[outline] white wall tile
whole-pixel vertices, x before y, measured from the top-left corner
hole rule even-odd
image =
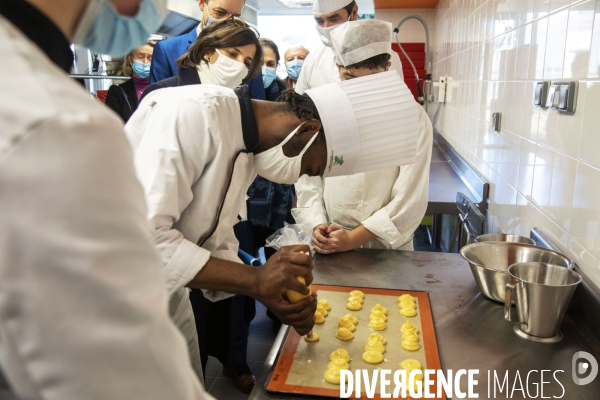
[[[544,70],[544,79],[557,79],[562,78],[565,52],[566,38],[568,23],[569,9],[564,10],[550,15],[548,21],[548,29],[546,45],[546,50]]]
[[[592,35],[592,42],[590,48],[590,57],[588,73],[589,78],[600,78],[600,0],[596,0],[596,6],[594,23]]]
[[[591,42],[596,4],[592,1],[585,1],[569,9],[568,25],[565,49],[565,53],[563,74],[563,78],[579,79],[587,77],[588,73],[591,47],[590,46]]]
[[[490,181],[490,198],[487,230],[491,232],[509,232],[528,236],[530,228],[540,227],[560,248],[581,264],[585,274],[600,285],[600,156],[600,37],[600,0],[441,0],[435,12],[434,71],[454,78],[461,86],[453,90],[454,102],[444,104],[438,128],[447,140]],[[549,80],[572,79],[580,81],[577,112],[572,115],[533,106],[533,94],[536,82],[543,79]],[[497,111],[503,112],[503,126],[500,134],[490,130],[491,114]]]
[[[600,104],[600,82],[580,82],[580,88],[586,85],[586,92],[585,97],[579,96],[579,102],[589,107],[583,111],[580,143],[579,148],[579,158],[600,169],[600,113],[598,107]]]

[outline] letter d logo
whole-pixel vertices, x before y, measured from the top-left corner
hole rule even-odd
[[[598,373],[598,364],[595,358],[589,353],[582,351],[578,351],[580,352],[575,353],[572,359],[572,375],[574,383],[578,385],[586,385],[592,382],[596,377]],[[591,370],[588,376],[584,378],[580,378],[577,376],[586,373],[591,366]],[[587,362],[580,362],[578,365],[577,361],[581,358],[587,360]]]

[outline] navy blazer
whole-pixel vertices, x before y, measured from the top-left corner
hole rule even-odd
[[[152,58],[149,82],[150,85],[168,78],[176,76],[178,71],[177,60],[180,56],[187,52],[197,37],[197,29],[195,28],[188,33],[169,39],[157,42],[155,46]],[[250,87],[251,98],[263,100],[265,99],[264,87],[261,73],[246,84]]]

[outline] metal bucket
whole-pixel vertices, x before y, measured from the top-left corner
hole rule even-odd
[[[481,235],[476,238],[476,242],[501,242],[520,243],[534,245],[536,245],[535,241],[527,237],[518,235],[502,234],[484,234],[486,235]]]
[[[572,269],[573,265],[572,261],[562,254],[548,249],[526,244],[503,242],[480,242],[464,246],[460,252],[461,256],[468,261],[475,280],[481,291],[485,296],[498,302],[504,303],[506,284],[510,282],[511,278],[507,271],[509,266],[516,263],[529,262],[541,262]]]

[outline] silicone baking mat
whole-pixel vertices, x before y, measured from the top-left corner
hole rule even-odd
[[[323,376],[329,362],[329,355],[338,348],[347,349],[351,357],[350,370],[367,369],[370,377],[374,369],[389,369],[393,374],[386,377],[391,380],[387,390],[388,394],[394,392],[393,372],[400,369],[400,363],[406,359],[415,359],[421,362],[423,369],[441,369],[441,365],[435,335],[428,293],[424,292],[335,286],[312,285],[312,290],[317,293],[319,300],[326,299],[332,305],[324,324],[315,324],[313,331],[319,334],[320,341],[308,343],[292,329],[289,330],[271,376],[265,388],[269,391],[296,394],[314,395],[339,398],[340,392],[339,385],[334,385],[325,381]],[[387,342],[383,362],[379,364],[369,364],[361,360],[369,334],[376,332],[369,328],[369,315],[375,304],[380,304],[388,310],[387,329],[377,332],[386,338]],[[402,349],[400,328],[408,320],[418,327],[421,347],[418,351],[409,351]],[[352,313],[358,320],[353,340],[343,341],[336,338],[339,318]],[[417,305],[417,316],[409,318],[399,315],[398,297],[406,292],[414,297]],[[360,311],[351,311],[345,308],[348,293],[353,290],[361,290],[365,295],[363,307]],[[376,384],[375,399],[379,399],[379,377]],[[363,384],[360,398],[366,398]],[[436,389],[433,385],[429,390],[434,394]],[[357,398],[354,392],[352,398]]]

